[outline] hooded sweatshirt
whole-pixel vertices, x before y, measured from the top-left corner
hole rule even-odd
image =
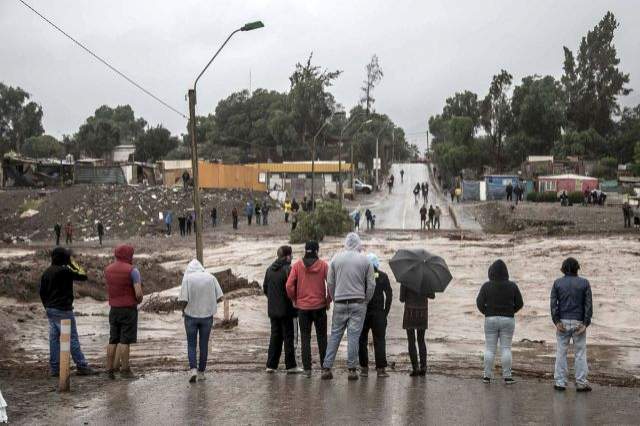
[[[293,266],[286,284],[286,291],[289,298],[293,303],[295,307],[301,310],[311,310],[324,309],[330,304],[331,300],[327,290],[326,282],[329,267],[326,262],[320,259],[316,256],[309,256],[297,261]]]
[[[290,262],[286,258],[278,258],[266,271],[263,283],[263,293],[267,296],[268,306],[268,316],[271,318],[285,318],[295,316],[295,310],[290,299],[288,297],[286,291],[286,284],[291,268]]]
[[[486,317],[497,316],[511,317],[523,307],[523,299],[518,287],[514,282],[510,281],[507,266],[502,260],[496,260],[490,267],[488,273],[489,281],[482,286],[477,298],[477,307]]]
[[[217,311],[217,302],[223,295],[222,290],[216,278],[212,274],[207,272],[199,261],[194,259],[187,266],[183,277],[178,301],[187,302],[184,312],[185,315],[194,318],[208,318],[214,316]]]
[[[331,262],[327,278],[327,285],[331,299],[337,302],[341,301],[362,299],[367,303],[372,299],[375,291],[376,284],[373,267],[366,256],[360,252],[361,246],[361,242],[359,237],[356,233],[352,232],[346,236],[344,250],[336,254]]]
[[[72,311],[74,298],[73,291],[73,281],[87,281],[87,276],[84,270],[76,265],[71,260],[69,251],[62,247],[56,247],[51,253],[52,262],[42,275],[40,285],[40,296],[44,307],[57,309],[65,311]]]

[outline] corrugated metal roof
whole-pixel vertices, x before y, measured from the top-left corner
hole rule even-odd
[[[305,162],[294,162],[272,163],[256,163],[255,166],[259,168],[261,171],[273,173],[312,173],[312,162],[307,161]],[[316,173],[338,173],[338,161],[317,161],[314,168]],[[351,171],[351,164],[343,161],[341,167],[343,173]]]
[[[598,180],[597,178],[588,176],[583,176],[575,174],[560,174],[562,175],[557,175],[539,176],[538,179],[542,179],[555,180],[564,179],[585,180]]]

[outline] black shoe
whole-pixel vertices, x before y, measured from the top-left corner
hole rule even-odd
[[[107,373],[108,378],[111,380],[115,380],[115,374],[114,370],[108,370]]]
[[[584,385],[578,386],[576,388],[576,392],[591,392],[592,390],[592,388],[587,384],[588,385]]]
[[[409,374],[410,377],[416,377],[420,376],[420,371],[418,370],[412,370]]]
[[[361,367],[360,370],[360,376],[365,377],[369,376],[368,375],[368,367]]]
[[[482,382],[486,384],[490,384],[491,383],[491,379],[488,377],[483,377]]]
[[[348,376],[348,380],[351,381],[358,380],[359,378],[358,374],[356,369],[349,369]]]
[[[322,373],[321,378],[323,380],[329,380],[333,379],[333,377],[331,369],[325,368]]]
[[[566,389],[566,387],[564,386],[554,385],[554,389],[557,391],[565,391]]]
[[[511,385],[516,383],[516,381],[512,378],[506,378],[505,377],[504,382],[507,385]]]
[[[99,373],[96,371],[89,367],[86,367],[82,368],[78,368],[77,371],[76,375],[79,376],[89,376],[96,375]]]
[[[419,370],[419,375],[423,377],[426,376],[427,371],[426,367],[424,367]]]

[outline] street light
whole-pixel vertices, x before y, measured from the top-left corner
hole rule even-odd
[[[352,115],[351,117],[343,127],[340,134],[339,145],[338,159],[339,165],[338,170],[339,180],[338,191],[338,195],[340,206],[342,206],[343,200],[343,195],[342,172],[341,168],[342,158],[342,145],[343,135],[345,131],[349,126],[353,121],[354,123],[355,118],[360,117],[366,113],[363,112]],[[353,168],[353,164],[351,164],[352,170]]]
[[[203,264],[203,247],[202,240],[203,218],[201,211],[199,188],[198,161],[196,135],[196,115],[195,111],[196,99],[196,87],[199,80],[233,35],[240,31],[249,31],[264,27],[264,24],[260,21],[256,21],[248,23],[232,32],[216,52],[197,77],[193,85],[193,89],[188,90],[189,111],[190,117],[189,130],[191,134],[191,154],[193,182],[193,196],[194,208],[196,216],[195,230],[196,238],[196,255],[198,260]]]
[[[313,138],[312,157],[312,171],[311,194],[311,200],[312,210],[315,210],[315,168],[316,146],[316,140],[318,136],[324,128],[330,121],[334,114],[331,115],[322,125],[315,134]]]
[[[350,142],[350,147],[351,175],[351,183],[350,181],[352,192],[353,190],[353,194],[355,197],[354,180],[354,158],[353,141],[353,137],[351,137]],[[354,133],[354,135],[358,133],[364,126],[373,122],[373,121],[374,120],[370,119],[362,123]]]
[[[378,133],[376,137],[376,160],[379,160],[379,139],[380,135],[392,124],[388,124],[383,126],[381,130]],[[376,167],[375,170],[376,190],[378,190],[379,186],[379,167]]]

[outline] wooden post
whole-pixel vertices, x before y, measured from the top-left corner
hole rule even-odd
[[[60,349],[59,382],[59,392],[68,392],[70,389],[70,345],[71,323],[71,319],[62,319],[60,329]]]
[[[229,321],[230,317],[230,310],[229,301],[226,297],[223,302],[224,310],[224,321]]]

